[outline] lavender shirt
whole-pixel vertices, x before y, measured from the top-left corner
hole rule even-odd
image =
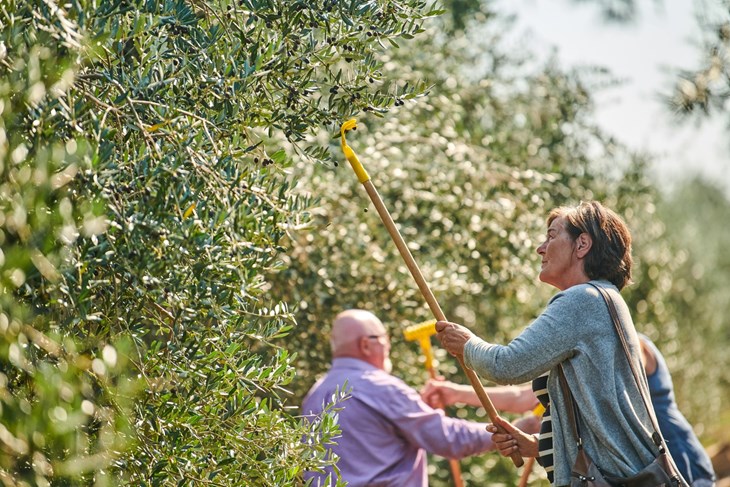
[[[315,384],[304,399],[302,413],[307,416],[320,414],[324,405],[330,402],[335,391],[346,383],[351,396],[336,407],[344,408],[338,414],[342,433],[330,451],[340,457],[337,463],[341,477],[350,487],[373,486],[423,487],[428,485],[426,451],[448,458],[460,458],[493,449],[491,437],[483,424],[445,417],[442,411],[433,409],[422,401],[419,394],[401,380],[361,360],[350,358],[335,358],[329,372]],[[305,473],[305,479],[313,478],[312,486],[332,485],[327,480],[327,474],[335,475],[330,468],[325,474]]]

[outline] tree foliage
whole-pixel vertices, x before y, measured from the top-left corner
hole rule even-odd
[[[100,486],[117,478],[109,470],[119,451],[129,446],[131,421],[128,415],[136,385],[128,378],[125,341],[103,337],[76,343],[66,329],[95,319],[81,314],[67,294],[58,292],[70,277],[82,271],[73,258],[73,243],[94,240],[101,232],[103,213],[95,197],[82,198],[72,181],[91,169],[93,152],[88,141],[73,129],[59,138],[56,125],[44,123],[51,112],[61,119],[73,110],[67,105],[75,70],[74,47],[78,47],[78,38],[61,17],[47,17],[34,21],[6,3],[0,13],[0,114],[0,243],[0,364],[0,481],[5,485],[48,485],[50,478],[65,486],[70,478],[95,479]]]
[[[700,61],[697,67],[686,68],[678,73],[673,93],[667,97],[673,109],[684,115],[699,113],[704,116],[716,113],[722,114],[727,111],[727,101],[730,96],[730,2],[723,1],[705,5],[700,17],[701,21],[700,28],[702,33],[703,49],[700,55]]]
[[[727,441],[727,435],[722,434],[730,420],[720,405],[728,393],[728,384],[721,371],[726,368],[728,336],[726,332],[730,301],[721,290],[726,287],[727,259],[718,249],[723,247],[730,236],[724,226],[714,223],[726,219],[728,204],[727,192],[711,181],[690,180],[678,182],[677,190],[664,192],[655,198],[658,221],[644,228],[639,235],[652,260],[640,268],[637,289],[631,293],[636,312],[650,334],[668,358],[675,382],[678,402],[693,423],[697,432],[707,441]],[[727,116],[727,101],[730,94],[730,2],[696,2],[701,45],[697,66],[673,73],[675,80],[673,93],[661,93],[673,115],[681,115],[677,121],[701,120],[709,116],[721,119]],[[639,21],[635,1],[627,1],[627,16],[616,20]],[[609,2],[595,0],[596,4],[604,9]],[[656,301],[659,305],[652,307],[650,301]],[[705,164],[701,159],[695,164]]]
[[[421,94],[418,83],[396,90],[382,82],[381,65],[376,54],[420,33],[423,20],[439,12],[416,0],[397,3],[257,0],[222,2],[123,0],[108,2],[77,0],[61,5],[44,1],[9,1],[0,10],[3,127],[0,139],[2,169],[3,363],[2,454],[3,482],[39,484],[77,479],[93,484],[107,479],[132,485],[208,483],[216,485],[287,485],[300,478],[301,470],[323,464],[320,446],[338,429],[332,420],[305,426],[282,404],[294,374],[293,357],[282,341],[296,324],[287,304],[271,297],[265,275],[280,270],[283,234],[308,225],[309,198],[293,195],[285,176],[291,167],[283,147],[312,162],[329,163],[328,147],[308,137],[319,127],[332,127],[355,111],[381,112],[398,100]]]

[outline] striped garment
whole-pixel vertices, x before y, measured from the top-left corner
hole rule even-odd
[[[532,389],[539,401],[545,409],[542,419],[538,442],[539,455],[537,460],[544,468],[547,474],[548,479],[552,484],[554,480],[553,469],[554,471],[553,460],[553,438],[549,397],[547,387],[549,372],[547,372],[532,381]]]

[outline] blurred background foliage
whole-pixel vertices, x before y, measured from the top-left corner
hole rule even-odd
[[[639,328],[654,338],[670,361],[681,406],[707,442],[720,440],[730,421],[722,405],[727,396],[728,287],[727,233],[722,226],[730,205],[719,189],[696,180],[670,193],[661,193],[647,177],[648,155],[632,154],[599,131],[591,121],[592,93],[610,79],[599,69],[589,73],[566,72],[549,63],[537,66],[528,53],[505,50],[499,42],[511,23],[491,13],[488,1],[448,0],[439,9],[424,2],[242,0],[211,2],[134,0],[53,2],[9,0],[0,9],[0,328],[0,480],[5,485],[298,485],[303,469],[324,466],[322,446],[339,431],[333,415],[309,426],[296,415],[304,392],[329,365],[328,331],[334,314],[354,305],[375,311],[391,329],[395,372],[417,388],[426,378],[416,344],[403,342],[401,329],[431,316],[365,194],[343,161],[335,136],[343,120],[357,114],[361,127],[348,138],[368,169],[448,317],[500,342],[517,335],[542,308],[553,291],[536,283],[537,256],[534,250],[544,233],[544,216],[552,206],[598,198],[624,215],[635,235],[636,284],[625,291]],[[513,465],[491,453],[462,463],[468,484],[517,485]],[[461,383],[457,363],[437,350],[440,373]],[[446,463],[434,458],[431,477],[434,487],[449,484]],[[452,409],[449,413],[484,420],[483,410]],[[536,468],[535,485],[545,482]]]
[[[677,74],[673,93],[666,95],[669,105],[678,113],[687,117],[696,113],[700,119],[709,116],[717,116],[727,120],[728,108],[728,100],[730,96],[730,0],[721,0],[713,2],[698,2],[699,8],[698,18],[702,32],[702,52],[696,65],[686,67]]]

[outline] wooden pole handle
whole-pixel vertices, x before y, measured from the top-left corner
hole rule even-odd
[[[529,457],[526,462],[521,476],[519,482],[518,487],[526,487],[528,483],[528,480],[535,462],[535,457]]]
[[[459,462],[457,459],[449,459],[449,464],[452,476],[454,483],[454,487],[464,487],[463,479]],[[436,372],[433,366],[429,366],[431,367],[427,367],[428,372],[431,379],[436,379]],[[436,407],[439,409],[445,409],[440,400]]]
[[[398,249],[418,287],[426,301],[434,317],[439,321],[446,321],[446,318],[399,231],[372,182],[368,179],[362,183],[367,192],[387,230]],[[501,433],[506,433],[497,423],[499,415],[474,371],[464,365],[463,357],[459,357],[459,363],[466,374],[480,401],[490,419],[498,428]],[[522,466],[524,462],[519,453],[515,452],[510,457],[516,467]]]

